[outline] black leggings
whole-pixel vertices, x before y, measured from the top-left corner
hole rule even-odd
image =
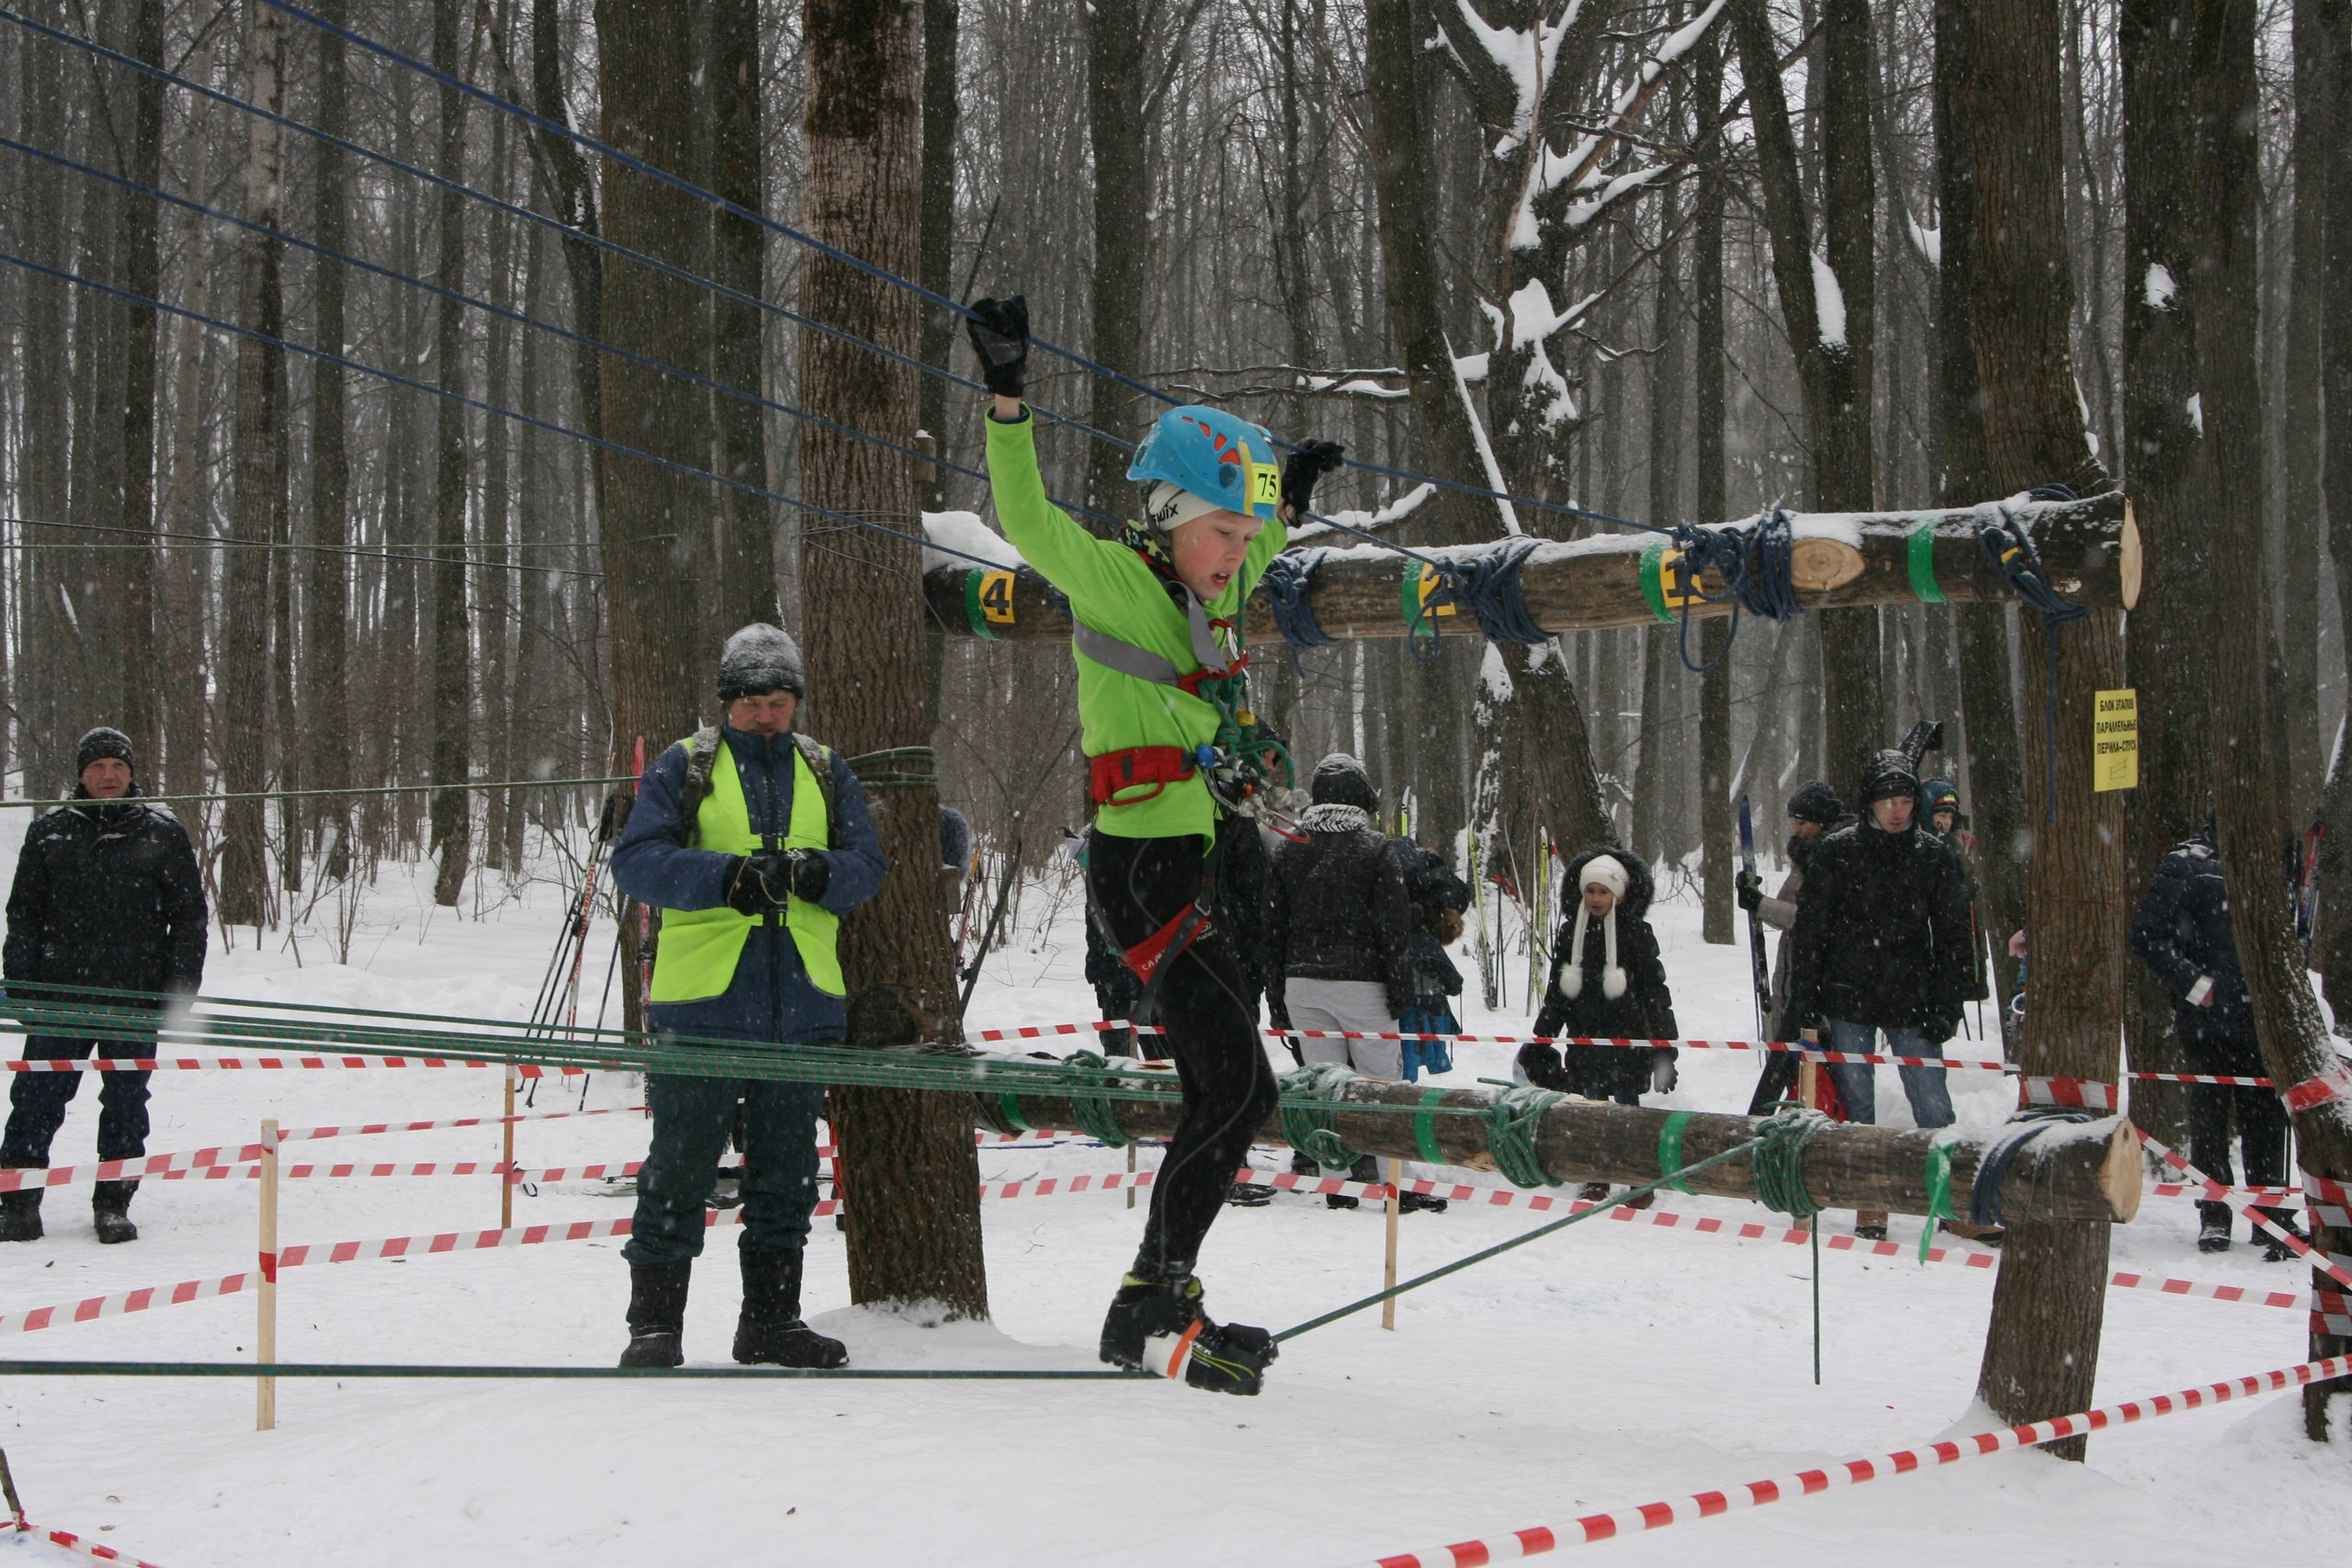
[[[1259,1129],[1276,1103],[1278,1089],[1258,1035],[1256,1011],[1228,931],[1214,921],[1182,953],[1167,963],[1157,991],[1157,1017],[1183,1089],[1183,1112],[1152,1189],[1148,1215],[1134,1270],[1139,1277],[1170,1280],[1193,1273],[1199,1249]],[[1114,942],[1124,949],[1141,944],[1195,900],[1201,891],[1204,853],[1197,837],[1131,839],[1092,833],[1088,852],[1090,890]],[[1254,833],[1250,823],[1227,821],[1225,832]]]

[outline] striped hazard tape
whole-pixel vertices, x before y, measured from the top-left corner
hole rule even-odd
[[[504,1067],[522,1079],[584,1076],[595,1069],[525,1064],[501,1064],[454,1058],[384,1056],[159,1057],[0,1060],[0,1069],[14,1073],[86,1072],[356,1070],[379,1068],[461,1069],[492,1070]]]
[[[51,1529],[30,1524],[19,1517],[14,1523],[14,1529],[36,1539],[102,1562],[130,1565],[130,1568],[160,1568],[156,1564],[117,1549],[102,1545],[69,1531]]]
[[[1496,1537],[1379,1557],[1350,1568],[1470,1568],[1651,1531],[1674,1524],[1719,1515],[2008,1450],[2088,1434],[2159,1416],[2327,1381],[2352,1373],[2352,1357],[2336,1357],[2038,1422],[1984,1432],[1682,1497],[1581,1517],[1563,1527],[1535,1527]]]

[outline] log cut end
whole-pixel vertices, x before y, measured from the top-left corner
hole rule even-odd
[[[2127,497],[2124,505],[2123,519],[2119,537],[2120,558],[2120,592],[2122,607],[2127,611],[2134,609],[2141,592],[2143,575],[2142,542],[2132,503]]]
[[[1796,539],[1791,555],[1791,577],[1793,587],[1802,592],[1819,592],[1832,591],[1860,576],[1866,564],[1862,553],[1852,546],[1838,539],[1814,536]]]
[[[2143,1198],[2144,1168],[2138,1129],[2129,1121],[2119,1122],[2097,1176],[2097,1186],[2108,1203],[2116,1223],[2128,1224],[2135,1216]]]

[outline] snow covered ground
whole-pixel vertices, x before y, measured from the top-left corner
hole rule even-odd
[[[1823,1383],[1813,1385],[1806,1251],[1598,1219],[1405,1297],[1391,1334],[1371,1311],[1292,1342],[1255,1401],[1146,1382],[303,1382],[280,1385],[277,1431],[256,1434],[246,1382],[9,1379],[0,1384],[0,1437],[31,1518],[162,1564],[614,1563],[1339,1564],[1721,1486],[1994,1426],[1972,1403],[1991,1271],[1823,1253]],[[2086,1466],[2014,1453],[1593,1548],[1631,1563],[2234,1564],[2336,1551],[2352,1529],[2346,1451],[2303,1443],[2297,1399],[2287,1394],[2097,1437]],[[284,1359],[608,1364],[622,1345],[625,1269],[609,1240],[299,1269],[281,1277],[279,1352]],[[1117,1193],[992,1201],[985,1211],[993,1324],[937,1327],[848,1308],[841,1237],[821,1220],[810,1248],[808,1308],[867,1367],[1091,1367],[1098,1322],[1141,1221]],[[349,967],[320,963],[322,938],[212,953],[209,993],[514,1018],[526,1015],[560,917],[550,884],[474,919],[432,910],[422,885],[388,876],[362,912]],[[47,1240],[0,1255],[0,1312],[251,1268],[255,1222],[251,1182],[149,1180],[134,1206],[142,1239],[102,1251],[88,1230],[85,1188],[49,1195]],[[158,1075],[151,1152],[249,1141],[266,1114],[291,1125],[496,1113],[499,1076],[487,1071]],[[1213,1313],[1279,1328],[1379,1287],[1383,1219],[1283,1193],[1269,1208],[1227,1213],[1202,1262]],[[2112,1291],[2098,1387],[2106,1402],[2300,1362],[2301,1312]],[[286,1182],[282,1240],[326,1242],[494,1225],[499,1196],[491,1178]],[[252,1355],[253,1298],[242,1294],[8,1337],[0,1357],[230,1359]],[[1072,902],[1032,897],[1014,948],[992,957],[974,1008],[975,1026],[1090,1018]],[[1752,1032],[1743,950],[1702,946],[1688,899],[1657,915],[1683,1028],[1703,1038]],[[2301,1269],[2194,1252],[2191,1206],[2153,1197],[2114,1241],[2118,1267],[2277,1290],[2304,1289]],[[1403,1219],[1403,1270],[1414,1273],[1541,1223],[1526,1212],[1455,1207]],[[519,1156],[533,1167],[638,1156],[647,1123],[617,1114],[522,1126]],[[311,1142],[288,1159],[494,1160],[496,1128]],[[690,1358],[723,1360],[737,1298],[731,1234],[718,1231],[699,1271],[687,1329]],[[1685,1053],[1676,1107],[1744,1108],[1758,1060],[1747,1053]],[[1122,1154],[1070,1146],[984,1153],[989,1179],[1124,1168]],[[516,1199],[517,1222],[626,1216],[628,1204],[580,1183]],[[2009,1101],[1999,1077],[1954,1075],[1962,1121],[1996,1122]],[[58,1164],[92,1158],[96,1095],[85,1089],[56,1145]],[[1508,1071],[1506,1047],[1463,1049],[1453,1082]],[[1495,1014],[1472,1005],[1470,1030],[1523,1028],[1522,981]],[[605,1076],[586,1086],[589,1106],[629,1104],[629,1084]],[[1734,1202],[1673,1196],[1672,1211],[1764,1217]],[[15,1561],[70,1561],[59,1549],[13,1537]],[[22,820],[0,823],[0,878],[8,874]],[[1882,1072],[1881,1104],[1904,1114],[1892,1072]]]

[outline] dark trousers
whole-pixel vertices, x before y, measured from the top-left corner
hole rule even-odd
[[[825,1092],[821,1085],[649,1073],[646,1100],[653,1119],[652,1143],[640,1171],[632,1235],[622,1254],[632,1264],[658,1265],[691,1261],[704,1249],[708,1198],[741,1108],[742,1252],[793,1253],[804,1247],[817,1195],[816,1118]]]
[[[1278,1089],[1258,1035],[1256,1009],[1228,932],[1215,921],[1182,954],[1162,964],[1156,1018],[1167,1032],[1160,1040],[1174,1061],[1182,1091],[1183,1111],[1152,1189],[1148,1215],[1134,1269],[1140,1277],[1168,1280],[1187,1276],[1259,1128],[1275,1106]],[[1145,942],[1200,896],[1204,863],[1198,838],[1127,839],[1096,832],[1088,852],[1090,892],[1114,942],[1124,950]],[[1227,822],[1227,831],[1255,832],[1249,822]]]
[[[2194,1084],[2188,1089],[2189,1159],[2214,1180],[2235,1185],[2231,1148],[2231,1116],[2235,1111],[2237,1141],[2248,1186],[2285,1185],[2288,1118],[2282,1102],[2273,1089]],[[2266,1077],[2257,1044],[2252,1040],[2208,1040],[2183,1042],[2190,1072],[2219,1076]],[[2219,1201],[2199,1201],[2200,1218],[2227,1224],[2232,1206]]]
[[[10,1089],[11,1109],[0,1146],[0,1166],[20,1168],[49,1166],[51,1143],[86,1072],[27,1072],[16,1075]],[[99,1160],[130,1159],[143,1156],[150,1122],[147,1109],[150,1073],[143,1070],[103,1073],[96,1148]],[[142,1055],[153,1048],[134,1043],[33,1035],[25,1040],[27,1060],[85,1060],[96,1050],[108,1056]],[[94,1195],[94,1207],[119,1211],[126,1207],[138,1184],[136,1180],[97,1183]]]

